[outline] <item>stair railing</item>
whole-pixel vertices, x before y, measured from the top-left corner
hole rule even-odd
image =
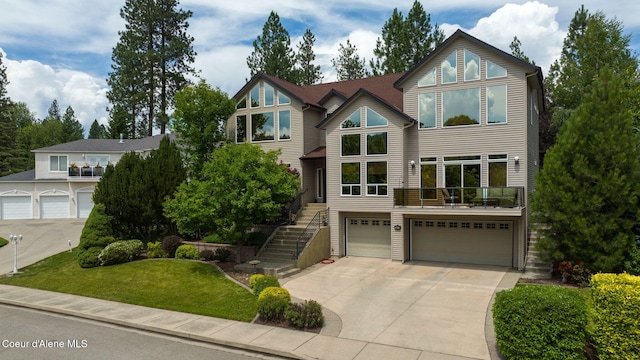
[[[296,248],[295,259],[297,259],[306,246],[307,244],[320,229],[322,225],[326,224],[328,220],[328,209],[319,211],[318,211],[302,233],[301,233],[296,242]]]

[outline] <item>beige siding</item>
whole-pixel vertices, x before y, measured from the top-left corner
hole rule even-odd
[[[325,116],[324,112],[320,111],[316,109],[309,108],[303,112],[304,118],[304,130],[303,128],[304,136],[304,145],[303,150],[305,154],[315,149],[320,146],[325,146],[325,136],[324,131],[316,127],[321,121]]]

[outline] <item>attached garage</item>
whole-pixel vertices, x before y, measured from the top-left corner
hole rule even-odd
[[[435,220],[411,219],[411,256],[412,260],[436,261],[505,266],[513,266],[513,258],[514,226],[513,221],[480,221],[458,220]]]
[[[92,198],[93,192],[78,192],[76,197],[77,201],[77,218],[87,218],[92,210],[94,204],[93,203]]]
[[[6,219],[4,220],[15,219],[32,219],[32,200],[31,196],[0,196],[0,219]]]
[[[389,219],[371,218],[346,218],[346,252],[347,256],[357,256],[383,258],[391,258],[391,228]]]
[[[44,219],[57,218],[68,218],[70,206],[69,205],[69,195],[48,195],[46,196],[40,196],[40,218]]]

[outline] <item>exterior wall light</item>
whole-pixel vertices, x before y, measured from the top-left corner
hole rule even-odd
[[[415,168],[416,164],[414,160],[411,160],[410,163],[411,167],[414,168]]]
[[[400,231],[401,229],[401,225],[397,224],[395,225],[394,226],[394,230],[396,231]]]
[[[521,159],[517,156],[515,156],[514,159],[515,164],[519,164],[520,160]]]

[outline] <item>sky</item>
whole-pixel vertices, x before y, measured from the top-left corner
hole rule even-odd
[[[44,118],[54,98],[63,112],[70,105],[87,132],[95,118],[102,124],[108,123],[107,78],[110,71],[112,50],[119,40],[118,31],[124,30],[125,23],[119,14],[126,0],[0,0],[0,47],[9,82],[7,95],[14,101],[25,102],[38,119]],[[207,83],[224,91],[230,96],[235,95],[249,77],[246,59],[253,50],[252,41],[262,33],[262,28],[272,10],[278,13],[295,49],[306,29],[310,29],[316,37],[314,51],[324,77],[323,82],[336,81],[336,76],[330,60],[337,56],[339,45],[348,39],[357,47],[359,56],[369,62],[382,27],[396,8],[406,16],[414,0],[352,0],[347,2],[340,0],[232,0],[181,0],[180,7],[193,12],[188,32],[195,38],[193,46],[197,54],[194,66]],[[640,2],[624,0],[585,0],[578,2],[570,0],[515,1],[507,3],[497,0],[469,0],[422,1],[424,9],[447,36],[460,29],[510,54],[509,45],[516,35],[521,42],[523,52],[547,73],[550,65],[559,57],[569,23],[582,2],[590,14],[601,10],[608,19],[616,19],[623,24],[625,34],[631,35],[631,48],[637,55],[640,51]]]

